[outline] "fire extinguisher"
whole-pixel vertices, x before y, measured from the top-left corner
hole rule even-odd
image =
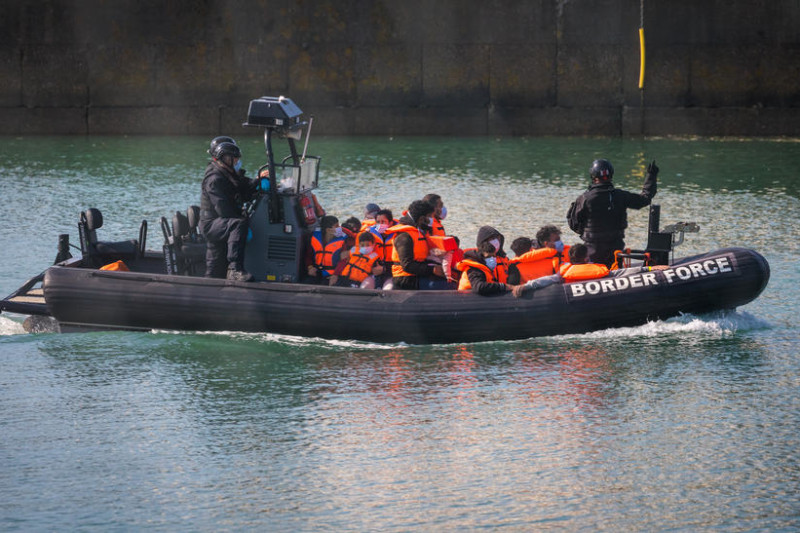
[[[300,200],[300,204],[302,208],[305,218],[305,222],[306,226],[312,226],[317,220],[312,200],[310,199],[308,195],[303,195]]]

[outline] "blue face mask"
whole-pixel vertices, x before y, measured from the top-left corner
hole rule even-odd
[[[336,238],[340,238],[345,236],[345,234],[342,228],[341,227],[337,227],[335,228],[334,229],[334,235]]]
[[[373,248],[372,246],[361,246],[359,250],[362,255],[368,255],[372,252]]]
[[[242,162],[240,158],[234,165],[234,170],[238,173],[242,166]]]
[[[440,220],[444,220],[446,218],[447,214],[447,208],[443,206],[441,210],[440,219]]]
[[[563,241],[559,240],[557,241],[555,241],[554,246],[556,250],[560,253],[564,251],[564,245]]]
[[[485,256],[484,261],[487,267],[491,270],[495,269],[496,265],[497,267],[497,262],[496,257],[492,256],[493,257],[486,257]]]

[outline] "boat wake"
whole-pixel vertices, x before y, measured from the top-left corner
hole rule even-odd
[[[575,337],[593,339],[627,338],[631,337],[640,338],[645,337],[668,336],[679,334],[698,334],[722,338],[730,336],[742,331],[768,329],[772,326],[767,322],[746,312],[728,311],[724,312],[716,312],[703,315],[686,314],[663,321],[657,321],[634,327],[613,328],[584,334],[564,337]]]
[[[234,340],[266,343],[275,343],[295,347],[304,347],[323,346],[328,348],[333,347],[340,349],[383,349],[388,350],[395,349],[400,346],[406,346],[406,343],[388,344],[373,343],[365,341],[349,340],[326,339],[317,337],[305,337],[267,333],[258,333],[227,331],[196,331],[192,332],[165,330],[151,330],[155,334],[197,335],[224,336]]]
[[[6,336],[22,334],[26,333],[22,323],[15,321],[4,316],[0,316],[0,336]]]

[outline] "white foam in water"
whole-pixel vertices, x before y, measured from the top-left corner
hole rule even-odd
[[[188,332],[168,330],[152,330],[152,333],[167,334],[215,335],[265,342],[274,342],[288,345],[297,346],[325,345],[340,348],[375,349],[391,349],[405,345],[405,343],[393,344],[381,344],[352,340],[347,340],[327,339],[315,337],[305,337],[267,333],[242,332],[226,331],[204,331]]]
[[[21,322],[15,321],[3,316],[0,316],[0,336],[13,335],[23,334],[26,333]]]
[[[620,328],[613,328],[579,335],[580,337],[601,339],[627,337],[653,337],[658,336],[691,333],[704,334],[719,337],[726,337],[742,330],[746,331],[770,328],[769,323],[746,312],[717,312],[704,315],[698,315],[686,314],[663,321],[649,322],[641,326]]]

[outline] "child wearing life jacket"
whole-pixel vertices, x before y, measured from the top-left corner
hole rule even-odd
[[[379,255],[375,250],[375,236],[369,232],[363,232],[358,235],[358,243],[350,251],[347,263],[334,283],[337,286],[368,288],[373,289],[376,285],[376,277],[381,276],[385,271]]]

